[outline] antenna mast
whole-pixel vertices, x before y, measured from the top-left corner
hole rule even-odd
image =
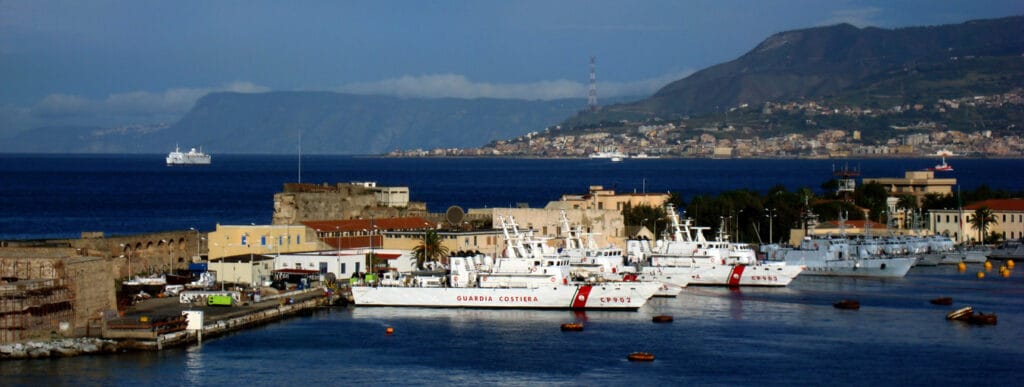
[[[588,90],[588,110],[595,113],[598,109],[596,89],[596,59],[593,55],[590,58],[589,87]]]

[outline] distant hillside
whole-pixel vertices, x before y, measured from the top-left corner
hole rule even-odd
[[[11,152],[112,153],[165,153],[178,144],[185,148],[196,146],[212,153],[244,153],[265,154],[296,153],[300,130],[303,154],[381,154],[397,149],[471,147],[480,146],[495,138],[514,137],[555,124],[586,106],[584,99],[537,101],[503,99],[405,98],[320,92],[271,92],[258,94],[214,93],[202,97],[188,113],[176,123],[167,127],[140,126],[116,129],[85,127],[42,128],[22,133],[0,145],[0,151]]]
[[[380,154],[396,149],[479,146],[494,138],[511,137],[554,124],[586,105],[583,99],[544,101],[493,99],[430,99],[342,94],[326,92],[273,92],[259,94],[215,93],[203,97],[189,113],[170,128],[157,136],[164,144],[179,143],[199,144],[222,153],[292,153],[296,151],[298,132],[302,131],[303,152],[333,154]]]
[[[1020,16],[950,25],[894,29],[860,28],[845,24],[784,32],[773,35],[749,52],[735,60],[710,67],[666,86],[649,98],[633,103],[608,106],[595,114],[583,114],[569,121],[569,125],[626,119],[662,118],[673,119],[688,115],[710,113],[743,104],[755,105],[768,101],[787,101],[820,97],[843,98],[870,93],[872,88],[888,85],[885,93],[899,93],[904,79],[917,82],[919,86],[931,80],[927,73],[915,70],[951,70],[942,73],[944,85],[951,96],[969,93],[976,80],[970,77],[975,62],[962,60],[984,57],[1020,57],[1024,52],[1024,17]],[[1003,71],[1020,73],[1019,69],[992,67],[984,63],[986,74],[995,77],[995,84],[1005,90],[1021,86],[1021,78],[1000,80]]]

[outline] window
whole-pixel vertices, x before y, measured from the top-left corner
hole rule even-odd
[[[264,235],[260,237],[261,242],[261,246],[266,246],[267,244],[267,237]]]
[[[320,262],[319,265],[319,270],[321,274],[326,274],[328,270],[328,266],[327,262]]]
[[[342,274],[346,273],[346,263],[340,263],[340,274]]]

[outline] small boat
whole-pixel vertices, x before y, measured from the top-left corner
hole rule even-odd
[[[671,322],[673,321],[673,317],[669,315],[657,315],[659,316],[654,316],[652,319],[653,322],[658,323],[666,323]]]
[[[834,307],[838,309],[857,310],[860,308],[859,301],[853,300],[842,300],[833,304]]]
[[[975,325],[997,325],[997,316],[993,313],[974,313],[973,307],[968,306],[949,313],[946,317],[949,320],[963,321],[964,322]]]
[[[946,305],[944,306],[952,305],[952,301],[953,301],[951,297],[939,297],[941,298],[936,298],[929,301],[931,304],[938,305]]]
[[[934,167],[933,168],[929,168],[929,170],[933,171],[944,172],[949,172],[953,171],[953,170],[952,166],[951,166],[946,163],[945,156],[942,157],[942,162]]]
[[[997,316],[993,313],[986,314],[984,313],[979,313],[975,314],[972,314],[966,322],[976,325],[997,325]]]
[[[654,361],[654,355],[650,353],[644,352],[633,352],[628,355],[627,358],[630,361]]]
[[[951,312],[946,315],[946,320],[963,320],[969,316],[973,314],[973,307],[968,306],[956,310]]]
[[[582,323],[575,322],[573,323],[565,323],[561,325],[561,331],[583,331],[584,327]]]

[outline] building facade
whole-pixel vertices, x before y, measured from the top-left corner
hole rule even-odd
[[[964,206],[962,210],[958,209],[929,210],[929,225],[935,233],[948,236],[958,243],[977,243],[979,239],[979,233],[973,222],[976,210],[985,207],[992,211],[995,222],[989,223],[986,228],[988,233],[994,232],[1001,236],[1003,240],[1024,238],[1024,199],[1018,198],[1014,199],[992,199]]]

